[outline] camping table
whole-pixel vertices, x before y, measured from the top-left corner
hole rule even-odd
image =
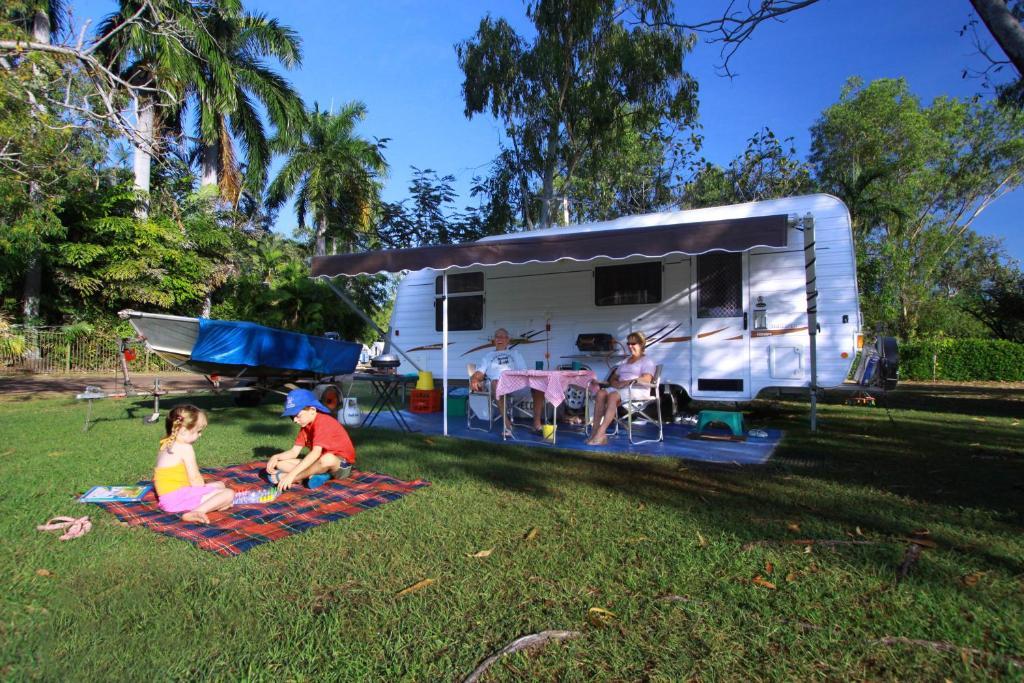
[[[517,391],[524,388],[537,389],[544,393],[546,403],[550,403],[556,409],[565,399],[566,388],[570,385],[585,387],[596,381],[596,374],[591,370],[506,370],[500,374],[495,393],[497,398]],[[557,428],[552,439],[555,443],[557,436]]]
[[[352,377],[353,381],[369,382],[374,391],[375,397],[374,402],[360,425],[362,427],[371,426],[379,414],[386,408],[394,418],[397,424],[405,431],[410,433],[414,431],[409,425],[401,414],[402,402],[398,396],[400,388],[404,391],[406,384],[416,381],[416,377],[394,374],[355,373]]]

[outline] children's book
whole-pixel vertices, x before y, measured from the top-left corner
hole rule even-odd
[[[244,505],[270,503],[280,495],[280,490],[276,487],[267,487],[237,492],[234,494],[233,505]]]
[[[96,486],[90,489],[79,498],[79,502],[88,503],[119,502],[135,502],[140,500],[152,489],[152,485],[116,485],[114,486]]]

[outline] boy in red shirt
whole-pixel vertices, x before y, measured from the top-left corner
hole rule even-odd
[[[319,487],[330,478],[342,479],[351,475],[351,467],[355,460],[354,447],[345,429],[316,398],[312,392],[304,389],[294,389],[287,395],[282,416],[289,417],[300,426],[300,431],[292,448],[274,455],[269,459],[266,468],[271,480],[281,491],[288,490],[297,480],[308,479],[307,485],[311,488]],[[298,457],[304,447],[311,449],[303,458]]]

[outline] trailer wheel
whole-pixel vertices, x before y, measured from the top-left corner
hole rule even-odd
[[[253,389],[244,391],[235,392],[233,399],[235,405],[239,407],[255,407],[261,404],[265,391]]]

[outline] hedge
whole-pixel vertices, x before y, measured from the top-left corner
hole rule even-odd
[[[900,378],[910,380],[930,380],[935,379],[961,381],[993,380],[998,381],[1024,381],[1024,344],[1001,340],[969,339],[943,339],[901,343],[899,347],[900,359]]]

